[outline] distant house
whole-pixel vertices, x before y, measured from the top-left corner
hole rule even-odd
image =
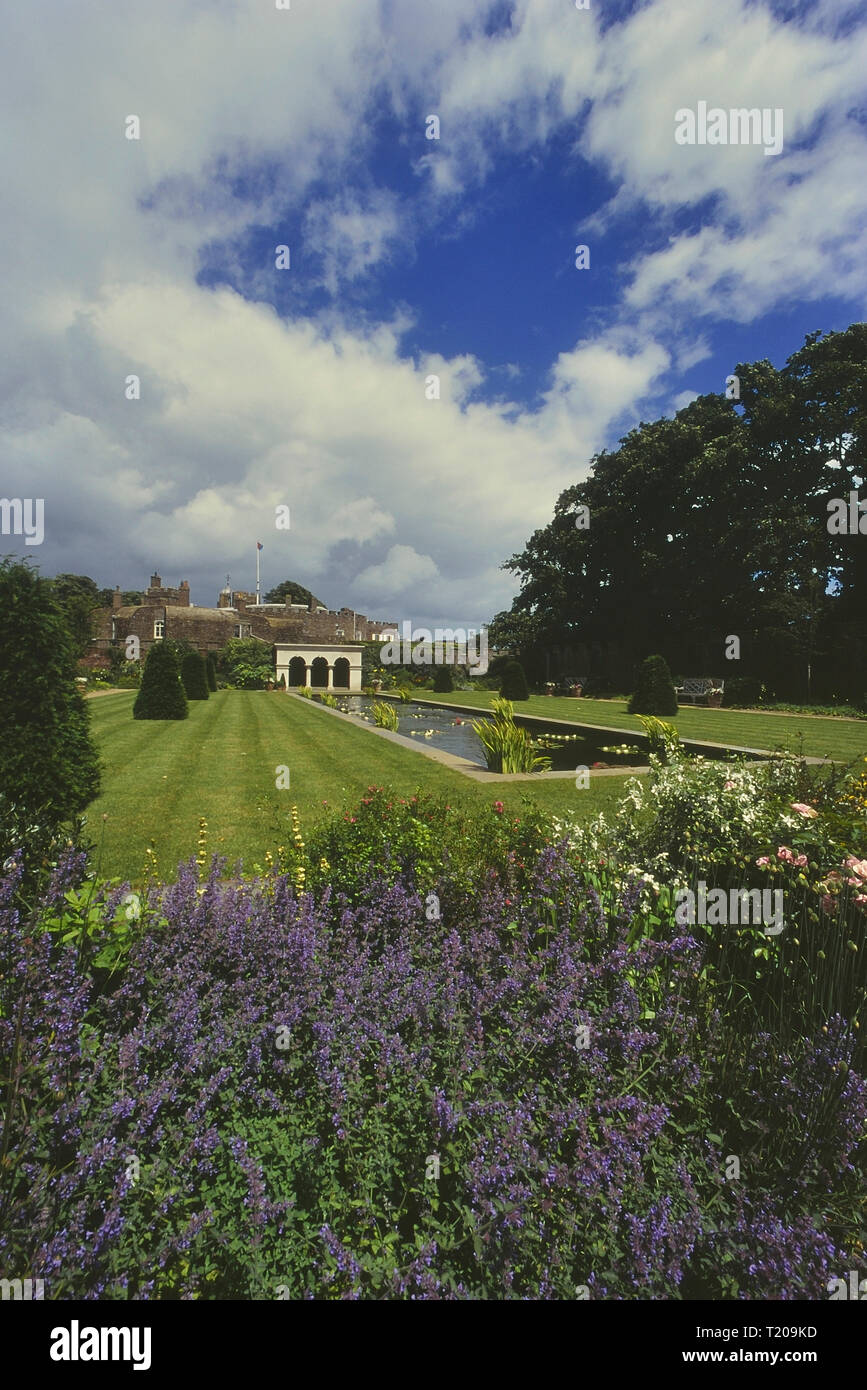
[[[225,588],[220,592],[216,608],[200,607],[191,604],[189,582],[182,580],[177,588],[164,588],[159,574],[154,573],[141,605],[122,606],[120,588],[116,588],[110,608],[97,610],[95,636],[85,659],[90,666],[108,666],[112,650],[125,650],[129,636],[136,636],[141,659],[145,658],[153,642],[165,638],[187,642],[203,655],[221,650],[231,638],[256,638],[274,651],[277,677],[285,673],[288,685],[314,685],[331,688],[360,689],[362,643],[379,639],[382,632],[397,628],[393,622],[372,620],[350,609],[330,610],[313,597],[308,604],[256,604],[255,594]]]

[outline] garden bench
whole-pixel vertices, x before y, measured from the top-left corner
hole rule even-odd
[[[585,676],[562,676],[556,681],[548,682],[546,686],[547,693],[551,694],[558,693],[571,692],[571,688],[579,686],[585,689],[589,678]]]
[[[721,694],[724,689],[724,680],[712,678],[684,678],[683,685],[674,687],[679,703],[689,699],[693,704],[700,700],[707,700],[711,690],[718,690]]]

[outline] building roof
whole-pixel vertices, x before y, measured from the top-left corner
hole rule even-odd
[[[236,624],[241,616],[237,610],[223,608],[191,607],[180,607],[168,606],[167,613],[171,614],[173,622],[179,618],[186,620],[194,620],[198,618],[212,619],[216,618]]]

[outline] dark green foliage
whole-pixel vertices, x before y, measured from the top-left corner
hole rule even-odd
[[[743,676],[726,679],[722,702],[723,706],[757,707],[762,703],[763,687],[761,682],[757,677],[749,676]]]
[[[532,681],[551,679],[538,668],[538,654],[557,658],[555,669],[604,674],[618,691],[629,688],[633,670],[647,651],[665,650],[673,666],[688,676],[723,669],[725,634],[740,635],[744,665],[782,700],[801,703],[858,703],[867,687],[867,545],[861,536],[828,533],[828,500],[848,498],[867,475],[867,324],[857,322],[841,333],[811,334],[780,370],[767,361],[732,365],[741,387],[738,405],[717,393],[700,397],[670,417],[637,426],[613,449],[591,459],[589,476],[560,495],[550,525],[533,533],[522,552],[505,562],[520,584],[511,612],[498,614],[488,630],[491,645],[516,653]],[[580,506],[589,508],[590,526],[576,526]],[[721,560],[719,517],[725,518],[725,559]],[[580,647],[587,658],[562,654]]]
[[[64,615],[72,640],[76,657],[83,656],[93,638],[95,613],[100,605],[100,593],[94,581],[85,575],[61,574],[50,581],[55,599]]]
[[[506,664],[503,670],[500,688],[500,694],[502,698],[510,700],[529,700],[529,695],[526,678],[523,668],[519,662],[512,660]]]
[[[282,690],[286,690],[286,678],[285,673],[281,673],[280,679],[277,683],[277,688]]]
[[[382,678],[381,651],[386,644],[381,641],[365,643],[362,652],[362,685],[369,685],[375,679]],[[394,667],[387,667],[389,675],[395,675]]]
[[[455,687],[452,670],[449,666],[441,666],[437,668],[434,679],[433,688],[434,692],[441,693],[449,693],[453,692]]]
[[[0,856],[17,828],[37,825],[48,834],[82,811],[99,792],[99,760],[90,736],[88,711],[75,684],[77,671],[74,639],[51,582],[40,577],[28,563],[8,558],[0,562],[0,784],[3,806],[0,818]]]
[[[678,703],[670,671],[665,658],[660,655],[654,655],[646,658],[640,669],[637,687],[629,702],[628,713],[661,716],[672,715],[678,713]]]
[[[256,638],[234,639],[229,640],[220,655],[220,663],[229,684],[239,688],[252,689],[262,689],[268,680],[273,680],[274,673],[273,649],[268,643]]]
[[[318,606],[319,602],[309,589],[293,581],[287,580],[267,592],[264,599],[264,603],[303,603],[309,605],[311,601]]]
[[[209,693],[206,664],[204,658],[196,652],[190,652],[184,656],[181,666],[181,675],[186,695],[188,700],[205,700],[209,698]]]
[[[215,692],[217,689],[216,660],[213,652],[208,652],[206,660],[206,666],[208,687],[209,691]]]
[[[149,652],[142,677],[140,690],[133,707],[133,716],[137,719],[185,719],[188,715],[187,698],[182,681],[176,655],[165,641],[158,641],[153,644]]]

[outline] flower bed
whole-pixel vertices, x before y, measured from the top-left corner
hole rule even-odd
[[[44,1278],[48,1298],[572,1298],[825,1298],[828,1279],[863,1264],[862,1138],[867,1107],[858,1019],[864,976],[819,968],[810,942],[732,940],[676,925],[670,891],[689,859],[722,867],[689,819],[675,814],[693,771],[656,768],[648,805],[625,804],[614,859],[601,852],[604,827],[554,836],[534,817],[506,818],[501,802],[473,821],[425,797],[397,803],[380,788],[304,840],[297,817],[271,874],[229,887],[191,861],[172,888],[153,887],[131,920],[123,885],[77,892],[84,866],[74,850],[63,858],[31,915],[18,902],[21,858],[12,856],[0,877],[0,1050],[11,1062],[0,1192],[0,1264]],[[856,783],[812,799],[792,794],[794,773],[766,771],[765,800],[747,792],[729,768],[734,822],[725,853],[760,858],[781,817],[795,818],[789,845],[806,835],[834,850],[864,812]],[[863,914],[843,882],[833,928],[853,933],[852,963],[864,961]],[[806,1012],[800,999],[808,968],[818,984]],[[655,851],[652,872],[629,861],[640,848]],[[779,874],[805,868],[776,858]]]

